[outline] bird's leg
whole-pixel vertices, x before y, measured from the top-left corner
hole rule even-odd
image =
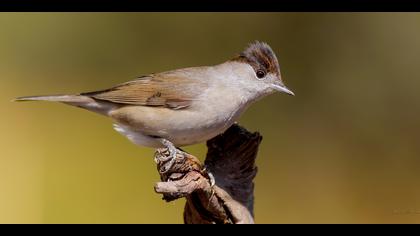
[[[161,173],[165,173],[172,168],[176,160],[177,148],[174,146],[175,145],[168,140],[163,138],[159,139],[159,140],[162,144],[168,150],[169,154],[169,156],[163,161],[168,161],[169,159],[169,163],[166,165],[166,169]]]
[[[163,148],[158,148],[158,150],[163,150],[163,151],[167,150],[169,152],[169,156],[166,156],[165,159],[162,155],[161,160],[165,162],[171,159],[172,159],[172,157],[176,155],[176,150],[177,148],[169,141],[165,139],[161,138],[159,138],[159,142],[165,147]]]

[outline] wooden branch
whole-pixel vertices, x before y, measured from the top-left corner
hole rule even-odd
[[[184,222],[188,224],[208,224],[221,223],[225,224],[254,223],[253,207],[254,199],[253,193],[254,187],[253,180],[257,172],[255,161],[262,136],[257,132],[251,133],[238,125],[234,124],[224,133],[212,139],[207,142],[208,152],[205,161],[205,169],[197,158],[183,151],[178,152],[175,164],[167,170],[168,166],[168,152],[164,149],[158,149],[155,154],[155,159],[162,182],[155,184],[155,191],[163,195],[163,200],[170,201],[183,197],[187,200],[184,211]],[[215,184],[216,185],[212,186],[211,176],[214,176]]]

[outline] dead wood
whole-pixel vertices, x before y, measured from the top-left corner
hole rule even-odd
[[[180,198],[185,197],[187,201],[184,210],[184,222],[188,224],[210,224],[221,223],[225,224],[254,223],[254,215],[253,211],[254,197],[254,185],[253,180],[257,172],[255,161],[262,136],[257,132],[251,133],[241,126],[234,124],[224,133],[212,139],[207,142],[208,151],[206,157],[204,165],[194,156],[182,151],[178,152],[175,164],[167,171],[167,150],[161,149],[156,151],[155,158],[162,182],[155,184],[155,191],[163,195],[163,200],[170,201]],[[211,176],[214,176],[215,184],[216,185],[212,186]]]

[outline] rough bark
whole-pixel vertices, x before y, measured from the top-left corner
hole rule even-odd
[[[255,161],[262,136],[257,132],[251,133],[245,129],[235,124],[224,133],[212,139],[207,142],[208,151],[206,157],[204,165],[194,156],[182,151],[178,152],[175,164],[167,171],[167,150],[161,149],[156,151],[155,158],[162,182],[155,184],[155,191],[163,195],[163,199],[167,201],[172,201],[181,197],[185,197],[187,201],[184,210],[184,222],[188,224],[207,224],[222,223],[227,224],[250,223],[254,223],[254,216],[253,212],[254,196],[253,194],[254,186],[253,180],[257,172]],[[211,176],[214,176],[215,184],[212,186]]]

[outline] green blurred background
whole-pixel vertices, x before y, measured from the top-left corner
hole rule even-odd
[[[285,83],[296,93],[295,97],[278,94],[263,99],[248,110],[239,122],[250,130],[261,132],[264,136],[257,163],[259,168],[255,192],[256,223],[420,223],[420,14],[414,13],[45,13],[0,13],[0,103],[2,110],[0,120],[0,223],[182,223],[183,199],[167,204],[153,190],[153,186],[159,179],[153,159],[153,149],[137,147],[113,130],[109,119],[80,109],[54,103],[14,103],[9,101],[17,96],[61,93],[72,93],[101,89],[132,79],[140,75],[184,67],[216,64],[232,57],[253,40],[267,41],[278,55]],[[205,155],[205,145],[201,144],[186,149],[201,158]]]

